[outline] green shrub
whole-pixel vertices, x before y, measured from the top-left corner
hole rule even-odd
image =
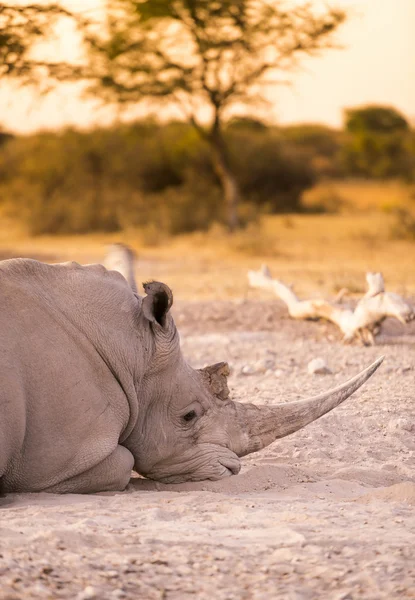
[[[379,106],[367,106],[361,108],[349,109],[345,111],[345,127],[347,134],[341,153],[341,159],[346,173],[351,175],[378,179],[399,178],[410,180],[414,178],[415,168],[414,137],[405,118],[399,112],[392,108]]]
[[[245,131],[241,130],[232,132],[229,137],[233,160],[233,165],[245,199],[266,211],[274,213],[299,211],[301,204],[301,197],[303,192],[315,183],[315,175],[309,162],[301,151],[288,144],[283,144],[279,138],[271,132]]]
[[[133,226],[152,232],[155,227],[169,235],[206,229],[215,221],[224,222],[224,211],[219,183],[212,167],[209,147],[190,126],[182,123],[172,123],[162,126],[147,121],[84,132],[68,129],[57,133],[51,132],[9,139],[0,150],[0,189],[3,206],[33,234],[54,233],[82,233],[92,231],[115,231]],[[292,211],[299,209],[302,191],[314,182],[312,170],[299,151],[282,143],[278,137],[265,128],[248,128],[244,125],[228,131],[232,163],[242,190],[244,200],[240,208],[242,223],[252,221],[262,212]]]

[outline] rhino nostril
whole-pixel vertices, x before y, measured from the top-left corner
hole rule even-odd
[[[229,471],[231,475],[237,475],[239,472],[241,468],[240,462],[239,461],[230,459],[231,460],[221,460],[220,463],[223,467]]]

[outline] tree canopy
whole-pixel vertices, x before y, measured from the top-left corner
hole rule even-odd
[[[413,134],[405,117],[393,107],[371,105],[345,110],[345,127],[348,137],[343,149],[343,158],[347,170],[355,175],[380,178],[402,177],[413,179],[414,168],[413,155]]]
[[[33,47],[36,42],[45,40],[57,18],[64,16],[72,16],[69,12],[57,4],[39,4],[33,3],[24,5],[20,4],[0,2],[0,78],[8,77],[17,78],[20,82],[31,83],[47,76],[49,68],[57,66],[57,62],[37,60],[32,53]]]
[[[277,82],[271,73],[280,70],[286,71],[293,68],[301,55],[313,54],[332,45],[332,34],[345,19],[345,13],[337,9],[328,9],[320,14],[307,3],[288,7],[282,0],[217,0],[110,0],[107,4],[106,25],[104,29],[94,27],[87,39],[90,46],[91,72],[99,85],[95,90],[108,99],[123,102],[135,103],[145,98],[178,100],[193,117],[198,100],[207,104],[215,111],[222,111],[236,102],[251,103],[261,99],[260,84],[265,85]]]
[[[333,45],[333,34],[345,19],[345,12],[336,8],[314,9],[309,2],[293,5],[277,0],[108,0],[105,27],[87,27],[86,38],[89,59],[86,75],[93,82],[89,91],[107,101],[119,104],[135,104],[144,100],[151,101],[151,107],[166,102],[177,104],[188,121],[210,145],[212,159],[218,179],[221,183],[228,212],[228,223],[231,230],[238,226],[237,206],[240,194],[238,182],[234,177],[223,133],[224,124],[234,106],[256,106],[263,100],[265,87],[279,83],[278,72],[286,72],[295,67],[302,55],[314,55]]]
[[[345,126],[347,131],[351,133],[384,133],[388,134],[405,131],[409,129],[408,122],[402,114],[392,107],[378,106],[376,104],[357,108],[347,109],[345,113]]]

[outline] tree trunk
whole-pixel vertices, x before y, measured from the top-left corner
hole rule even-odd
[[[233,173],[229,163],[228,150],[221,129],[221,125],[217,117],[210,135],[209,140],[212,150],[212,156],[213,166],[218,177],[222,188],[226,209],[226,218],[228,227],[231,232],[235,231],[239,226],[238,207],[241,195],[238,183]]]

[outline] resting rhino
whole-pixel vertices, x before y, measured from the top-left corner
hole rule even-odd
[[[210,479],[215,480],[240,472],[240,457],[259,450],[279,438],[291,434],[336,407],[362,385],[380,365],[381,359],[340,387],[311,399],[272,406],[259,406],[230,401],[226,380],[229,368],[224,362],[196,371],[187,364],[181,353],[178,333],[169,310],[173,301],[172,292],[164,283],[151,282],[144,285],[146,294],[143,298],[135,292],[135,281],[128,282],[121,274],[99,265],[82,266],[76,263],[50,265],[28,259],[12,259],[0,262],[0,365],[1,373],[0,404],[0,484],[2,492],[27,492],[84,493],[123,489],[128,485],[132,469],[149,478],[166,482]]]

